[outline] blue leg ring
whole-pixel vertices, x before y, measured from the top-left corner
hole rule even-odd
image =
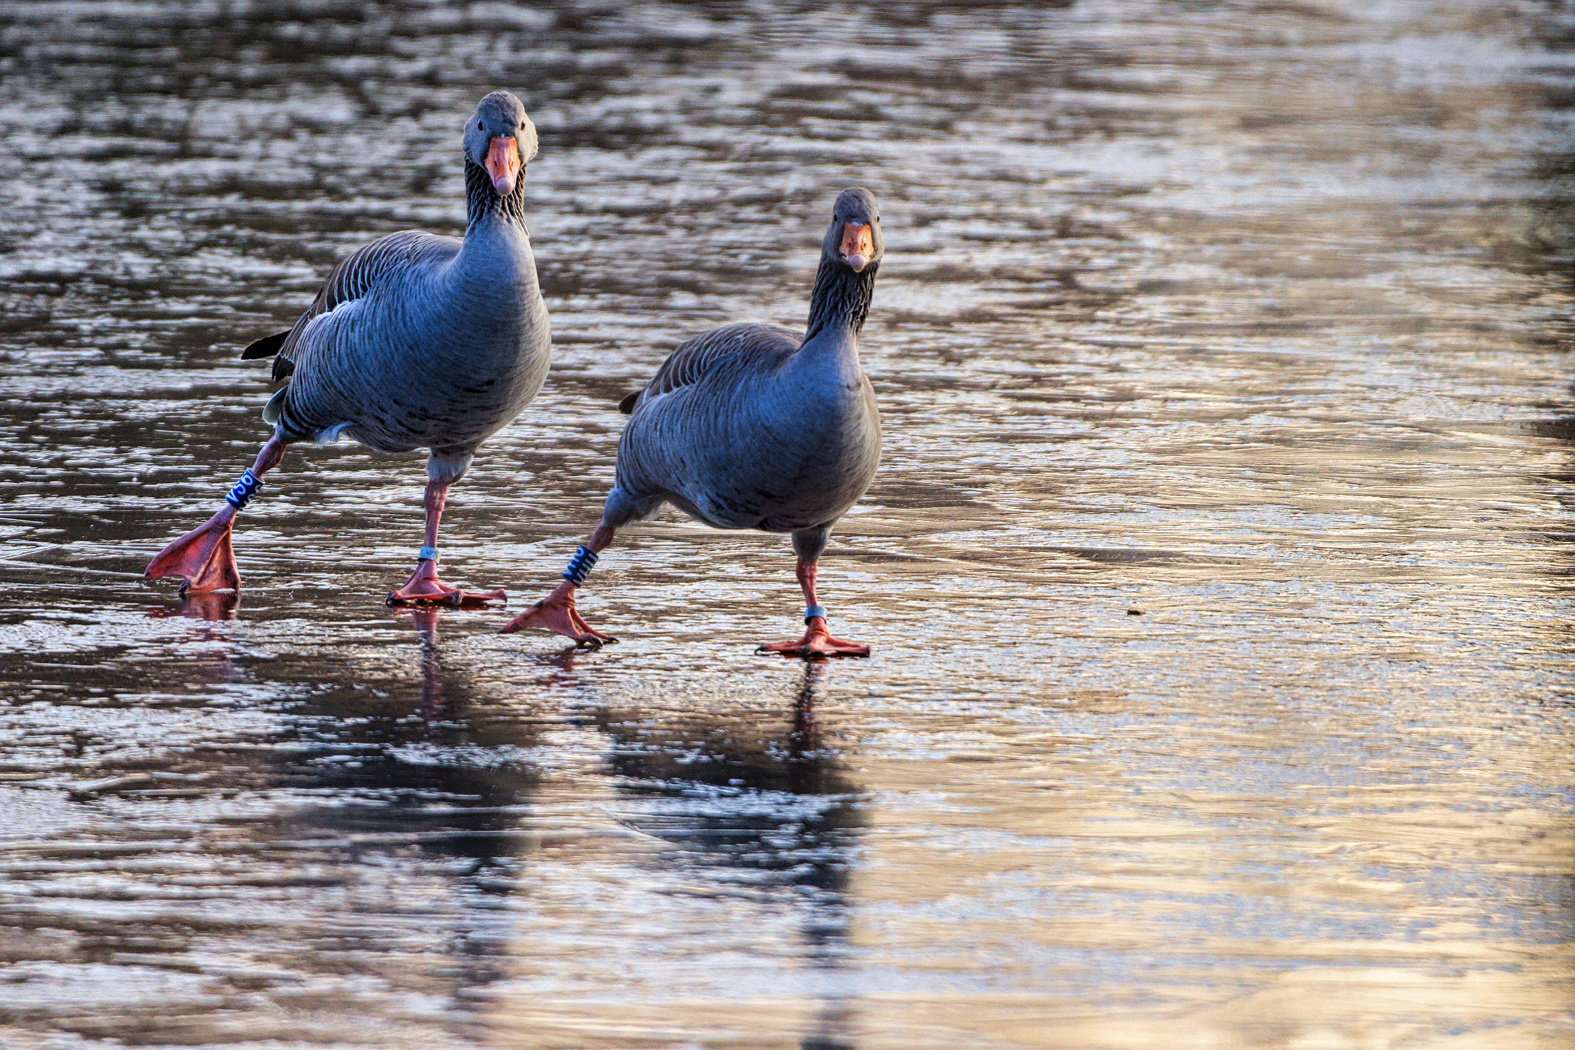
[[[598,555],[585,546],[580,545],[561,577],[576,587],[581,586],[598,560]]]
[[[262,486],[262,481],[248,468],[226,495],[225,500],[238,511],[242,510],[258,492]]]

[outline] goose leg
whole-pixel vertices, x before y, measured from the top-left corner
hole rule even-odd
[[[252,466],[226,497],[226,505],[204,524],[175,540],[156,556],[145,570],[144,577],[150,580],[173,575],[182,577],[184,581],[179,590],[182,595],[239,590],[240,579],[232,548],[231,535],[235,518],[261,485],[261,476],[280,462],[284,456],[285,442],[276,435],[261,448]]]
[[[414,603],[438,603],[459,606],[477,606],[493,600],[506,600],[506,593],[501,588],[485,592],[469,592],[446,585],[440,580],[437,569],[437,540],[440,520],[445,506],[449,481],[430,480],[426,488],[423,503],[426,516],[425,542],[417,568],[405,585],[390,593],[385,601],[389,606]]]
[[[797,556],[796,575],[808,607],[805,619],[806,629],[802,639],[769,643],[757,647],[756,652],[808,657],[837,655],[866,657],[870,655],[870,646],[836,639],[828,633],[824,611],[816,600],[816,578],[818,557],[829,538],[829,528],[797,532],[792,535]]]
[[[592,629],[578,613],[574,601],[574,593],[594,563],[596,555],[612,544],[616,530],[606,523],[599,525],[571,562],[562,582],[545,598],[509,622],[499,633],[513,633],[527,627],[535,627],[556,632],[574,640],[577,648],[600,648],[603,644],[614,643],[619,639]],[[586,551],[591,555],[588,559],[581,554]]]

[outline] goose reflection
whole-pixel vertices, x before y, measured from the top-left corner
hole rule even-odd
[[[823,1005],[802,1046],[822,1050],[852,1046],[844,1037],[852,1018],[848,999],[839,992],[839,972],[849,965],[852,901],[848,886],[856,849],[869,819],[860,788],[840,765],[838,751],[827,744],[816,710],[816,693],[829,665],[806,663],[787,718],[773,718],[752,705],[735,704],[652,723],[642,714],[601,709],[595,719],[614,744],[608,757],[621,795],[647,804],[629,809],[624,821],[633,828],[667,842],[673,849],[660,863],[692,866],[696,875],[723,893],[737,892],[766,907],[793,912],[808,970],[807,986],[817,990]]]
[[[1514,229],[1501,235],[1494,254],[1504,264],[1549,283],[1556,283],[1566,296],[1575,283],[1575,273],[1567,261],[1575,244],[1575,207],[1560,189],[1575,180],[1575,151],[1565,147],[1544,152],[1531,169],[1535,178],[1546,185],[1548,192],[1531,197],[1527,211],[1531,219],[1524,229]],[[1567,389],[1564,404],[1556,406],[1552,414],[1525,424],[1526,431],[1569,448],[1575,448],[1575,384]],[[1566,322],[1538,326],[1523,334],[1530,350],[1566,355],[1575,347],[1575,328]],[[1566,488],[1575,480],[1575,458],[1568,459],[1559,469],[1534,476],[1533,483],[1541,490],[1551,483],[1556,486],[1549,494],[1568,513],[1575,505]],[[1575,534],[1562,528],[1544,534],[1560,553],[1554,560],[1549,574],[1563,581],[1574,575],[1569,548]],[[1535,109],[1554,113],[1566,107],[1563,98],[1566,88],[1549,84],[1527,94],[1525,101]],[[1546,24],[1539,22],[1532,28],[1535,35],[1552,47],[1561,41],[1557,34],[1550,35]]]
[[[449,993],[464,1003],[479,989],[510,976],[511,901],[532,840],[520,828],[519,811],[533,800],[540,777],[522,755],[538,743],[536,727],[487,698],[439,638],[442,610],[418,607],[390,614],[410,621],[415,631],[417,677],[408,674],[408,664],[375,675],[362,666],[326,665],[318,658],[300,666],[309,677],[312,698],[294,714],[276,785],[303,799],[323,800],[294,809],[276,835],[282,848],[303,850],[302,860],[329,864],[350,878],[371,882],[373,891],[354,895],[362,914],[341,917],[396,941],[404,936],[439,937],[455,964],[442,975]]]

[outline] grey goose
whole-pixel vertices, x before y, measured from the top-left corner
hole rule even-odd
[[[438,529],[449,487],[465,473],[480,443],[514,419],[540,390],[550,363],[550,330],[524,217],[524,171],[537,149],[537,134],[519,99],[506,91],[486,95],[465,127],[463,144],[468,220],[463,240],[408,230],[372,242],[337,264],[316,299],[290,329],[254,342],[241,354],[245,360],[273,356],[273,379],[288,381],[268,402],[262,415],[275,431],[211,520],[167,546],[149,565],[145,577],[184,576],[183,593],[239,589],[240,581],[231,545],[232,522],[291,443],[349,438],[380,452],[397,453],[427,448],[426,538],[410,580],[387,597],[389,602],[477,603],[505,597],[502,591],[471,593],[443,584],[436,569]]]
[[[559,585],[546,598],[508,623],[505,633],[536,626],[567,636],[584,648],[617,640],[590,627],[575,608],[574,594],[619,528],[649,516],[667,502],[712,527],[790,533],[807,610],[802,638],[762,645],[759,651],[805,656],[870,654],[868,646],[832,638],[816,594],[817,563],[836,521],[862,496],[874,478],[880,455],[879,417],[871,384],[859,363],[857,338],[868,312],[883,245],[877,202],[868,190],[853,187],[838,195],[823,243],[805,334],[757,323],[729,324],[679,345],[641,391],[626,398],[620,408],[631,414],[618,446],[614,487],[606,500],[600,524],[574,555]]]

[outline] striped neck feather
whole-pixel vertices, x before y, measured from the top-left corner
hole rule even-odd
[[[805,341],[812,339],[826,329],[841,330],[856,337],[864,325],[870,307],[878,263],[872,262],[860,273],[855,273],[842,261],[823,254],[817,273],[812,293],[808,330]]]
[[[521,170],[513,192],[501,197],[495,190],[486,170],[465,156],[465,167],[467,206],[467,228],[475,228],[478,224],[497,219],[517,226],[522,230],[526,229],[524,209],[524,194],[525,172]]]

